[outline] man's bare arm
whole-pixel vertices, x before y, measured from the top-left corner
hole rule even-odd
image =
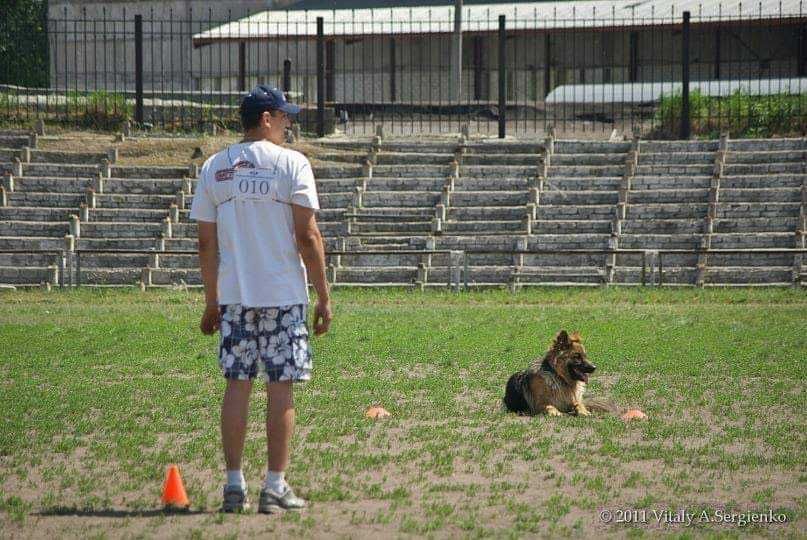
[[[218,311],[218,290],[217,286],[218,268],[217,224],[210,222],[198,221],[198,248],[201,276],[204,287],[206,308],[200,326],[203,334],[212,334],[219,328]]]
[[[321,335],[328,331],[332,317],[330,307],[329,289],[325,273],[325,257],[322,237],[316,223],[315,213],[313,209],[293,204],[292,206],[295,234],[298,250],[308,271],[308,275],[317,293],[318,299],[314,317],[315,335]]]

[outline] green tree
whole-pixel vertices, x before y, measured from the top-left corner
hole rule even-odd
[[[47,34],[47,0],[0,0],[0,10],[3,14],[0,18],[0,83],[27,86],[45,87],[49,86],[48,39]]]

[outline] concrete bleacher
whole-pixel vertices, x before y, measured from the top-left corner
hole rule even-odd
[[[711,238],[711,248],[726,249],[804,248],[805,222],[805,199],[807,195],[807,146],[804,139],[784,140],[738,140],[729,142],[722,174],[720,178],[719,200]],[[710,255],[706,279],[708,283],[764,284],[772,283],[785,284],[801,281],[804,276],[803,257],[774,253]]]
[[[663,253],[664,283],[682,285],[791,285],[805,282],[804,260],[800,254],[768,252],[764,249],[805,248],[806,139],[620,142],[548,140],[527,142],[488,140],[393,140],[377,138],[319,141],[314,167],[321,204],[318,220],[329,252],[349,251],[353,253],[328,256],[328,279],[336,285],[446,286],[450,264],[467,264],[464,278],[471,286],[563,284],[590,285],[639,283],[643,277],[642,261],[658,264],[657,250],[756,249],[745,253]],[[116,163],[116,152],[98,153],[36,149],[36,135],[3,131],[0,135],[0,169],[3,175],[0,211],[0,250],[80,250],[81,283],[99,286],[201,284],[196,250],[196,225],[187,218],[195,184],[195,166],[127,166]],[[59,282],[57,253],[0,253],[0,284],[29,285]],[[645,253],[583,253],[579,250],[639,250]],[[470,251],[462,261],[434,251]],[[145,251],[141,253],[113,253],[109,250]],[[76,266],[75,257],[60,263]]]
[[[619,238],[619,247],[624,249],[662,250],[669,249],[694,250],[700,247],[708,205],[709,189],[718,145],[717,141],[640,141],[634,149],[633,165],[628,167],[624,199],[625,208]],[[694,254],[676,254],[665,257],[665,278],[668,283],[695,284],[697,274],[698,256]],[[641,270],[635,257],[625,257],[625,263],[617,266],[615,279],[620,282],[635,281]]]

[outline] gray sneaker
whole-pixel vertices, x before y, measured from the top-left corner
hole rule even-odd
[[[287,487],[285,492],[281,495],[279,495],[265,487],[260,490],[260,497],[258,511],[261,513],[273,513],[283,509],[298,509],[305,508],[307,503],[304,499],[296,496],[290,487]]]
[[[250,505],[247,495],[246,490],[236,485],[225,485],[223,492],[223,501],[221,511],[226,513],[239,512],[237,513],[243,512],[249,509]]]

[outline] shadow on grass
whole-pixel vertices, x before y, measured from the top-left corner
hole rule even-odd
[[[145,517],[198,515],[211,513],[210,511],[202,510],[169,510],[161,509],[139,510],[99,509],[57,506],[45,509],[39,512],[32,513],[32,515],[43,516],[74,516],[97,517],[123,518],[128,517]]]

